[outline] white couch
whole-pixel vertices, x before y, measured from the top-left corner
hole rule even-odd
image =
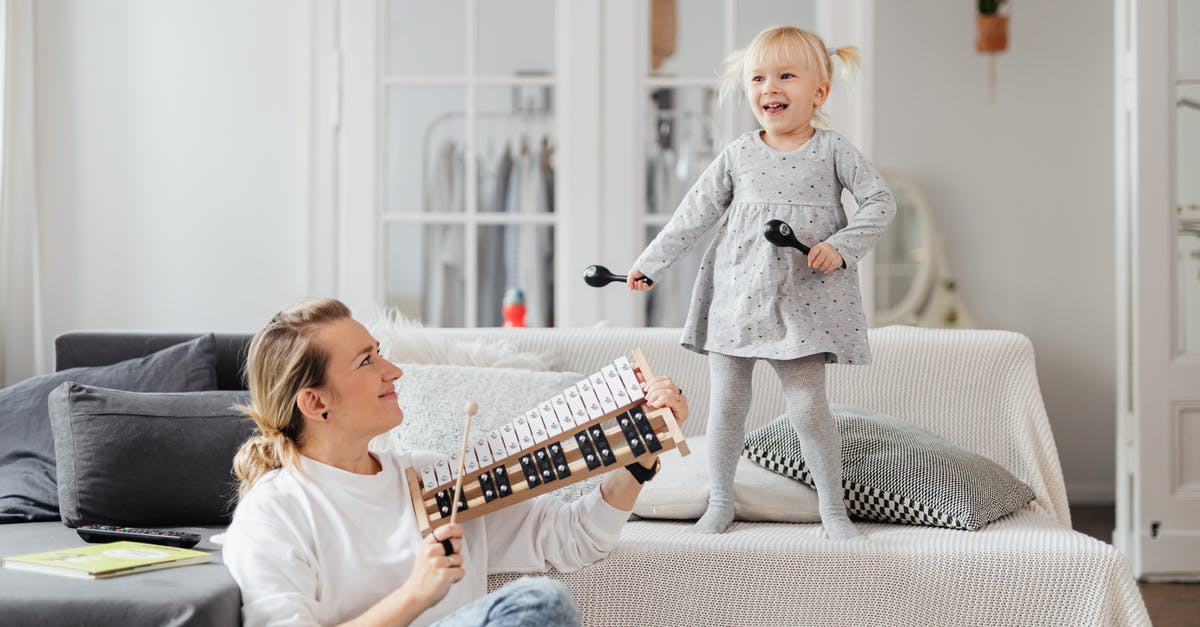
[[[1001,464],[1033,489],[1036,499],[1023,509],[976,532],[860,522],[866,542],[826,541],[818,524],[736,523],[722,536],[690,534],[691,522],[635,521],[626,524],[619,544],[606,559],[577,572],[551,574],[569,586],[583,609],[585,625],[1149,625],[1145,608],[1124,557],[1109,545],[1072,530],[1060,464],[1036,377],[1033,346],[1017,333],[889,327],[870,331],[873,365],[829,367],[830,400],[904,418]],[[708,381],[706,358],[678,346],[679,329],[429,329],[417,331],[434,338],[507,341],[520,349],[558,355],[562,368],[585,373],[639,346],[655,372],[671,375],[689,396],[692,414],[683,429],[686,436],[704,433],[707,419]],[[779,384],[769,367],[756,367],[748,430],[770,421],[783,410]],[[493,574],[491,584],[499,586],[521,574]]]

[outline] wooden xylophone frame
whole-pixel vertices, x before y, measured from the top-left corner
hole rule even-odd
[[[682,456],[690,453],[675,416],[668,408],[651,409],[643,397],[549,438],[470,472],[464,479],[462,491],[467,505],[457,510],[457,522],[470,520],[578,482],[619,469],[631,463],[677,448]],[[442,513],[438,498],[455,500],[454,480],[440,484],[426,491],[416,468],[409,467],[404,470],[419,530],[423,536],[450,522],[451,515]],[[543,481],[532,487],[525,477],[521,458],[549,450],[552,445],[571,441],[574,447],[561,453],[567,460],[570,475]],[[642,437],[642,453],[635,454],[625,433],[615,422],[631,411],[642,413],[652,429],[658,447],[651,446],[651,438]],[[581,434],[593,442],[591,434],[597,428],[602,429],[605,440],[609,443],[612,456],[608,462],[592,467],[584,459],[577,442]],[[480,478],[486,474],[492,479],[499,467],[510,480],[511,492],[506,496],[497,496],[489,501],[484,496]],[[641,350],[634,348],[632,368],[642,382],[654,378]],[[603,426],[610,421],[614,422],[614,426]]]

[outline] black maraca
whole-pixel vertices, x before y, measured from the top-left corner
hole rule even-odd
[[[797,249],[807,256],[810,252],[810,248],[802,243],[796,238],[793,230],[788,223],[778,219],[774,219],[767,222],[764,226],[763,233],[765,238],[774,245],[782,247],[791,247]],[[844,258],[841,267],[847,268]]]
[[[791,247],[800,250],[803,254],[808,255],[810,251],[809,247],[799,242],[789,224],[781,220],[774,219],[769,221],[764,225],[763,234],[768,241],[777,246],[786,247]]]
[[[626,283],[628,278],[627,275],[618,275],[613,273],[603,265],[591,265],[586,268],[584,272],[584,279],[587,284],[593,287],[603,287],[608,284],[614,282]],[[647,277],[643,277],[638,279],[648,285],[652,285],[653,281]]]

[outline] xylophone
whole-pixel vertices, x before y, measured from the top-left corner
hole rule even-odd
[[[623,355],[590,376],[496,430],[475,439],[458,454],[417,470],[411,467],[404,469],[417,523],[423,535],[446,523],[471,519],[672,449],[684,455],[690,453],[673,413],[667,408],[654,409],[646,406],[641,382],[653,378],[642,351],[634,349],[632,362]]]

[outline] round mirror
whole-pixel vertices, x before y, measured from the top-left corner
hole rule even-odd
[[[933,287],[936,273],[936,244],[932,218],[927,201],[915,183],[905,176],[892,172],[883,172],[884,177],[893,193],[897,207],[896,217],[875,245],[874,279],[875,313],[874,324],[878,326],[897,324],[916,324]]]

